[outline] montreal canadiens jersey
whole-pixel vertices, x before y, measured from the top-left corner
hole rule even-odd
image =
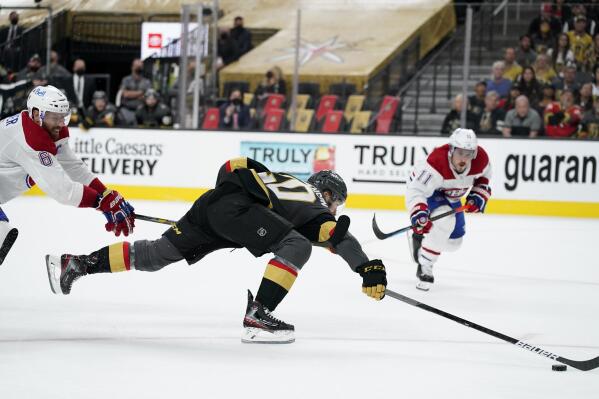
[[[433,150],[428,156],[426,160],[416,165],[410,176],[410,180],[407,185],[406,204],[408,210],[412,209],[418,203],[427,203],[427,199],[436,193],[441,193],[451,202],[457,202],[467,193],[472,186],[480,184],[488,185],[491,177],[491,166],[488,155],[482,147],[478,146],[477,155],[463,173],[458,174],[451,165],[449,152],[451,147],[447,144]]]
[[[54,142],[46,130],[33,122],[26,111],[0,120],[0,203],[4,203],[18,196],[36,184],[49,196],[61,203],[69,205],[77,206],[82,202],[84,186],[88,185],[96,178],[88,169],[81,159],[76,156],[68,145],[69,133],[66,127],[62,128],[58,140]]]

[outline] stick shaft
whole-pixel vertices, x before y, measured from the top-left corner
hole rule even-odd
[[[174,221],[162,218],[155,217],[144,215],[139,214],[135,213],[135,219],[140,220],[157,223],[163,224],[170,225],[176,224],[176,221]]]

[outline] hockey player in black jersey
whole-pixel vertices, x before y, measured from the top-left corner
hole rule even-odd
[[[291,288],[300,270],[310,257],[312,244],[328,247],[346,261],[353,271],[361,274],[363,292],[377,300],[383,299],[386,282],[386,269],[380,260],[369,260],[356,239],[348,232],[349,218],[345,216],[335,219],[337,207],[343,204],[347,197],[346,185],[337,173],[330,171],[321,171],[311,176],[306,183],[288,174],[270,172],[265,166],[249,158],[237,158],[227,162],[220,168],[215,187],[198,198],[187,213],[158,239],[154,241],[143,240],[113,244],[87,255],[45,256],[51,288],[54,293],[69,294],[74,280],[89,274],[117,272],[130,270],[157,271],[165,266],[183,259],[191,265],[217,249],[246,247],[255,257],[271,252],[274,256],[268,263],[255,299],[249,291],[247,308],[243,323],[244,328],[243,342],[264,342],[285,343],[294,342],[294,326],[275,318],[272,313]]]

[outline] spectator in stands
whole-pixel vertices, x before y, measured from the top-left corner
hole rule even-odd
[[[578,97],[575,102],[581,109],[583,113],[593,110],[593,94],[592,96],[593,89],[593,85],[591,82],[587,82],[583,84],[580,89]]]
[[[60,83],[59,87],[64,86],[68,98],[73,100],[78,108],[84,110],[91,105],[92,96],[96,89],[95,80],[85,75],[86,69],[86,64],[84,60],[78,57],[73,64],[73,74],[71,78],[59,79]]]
[[[561,30],[565,33],[576,29],[576,23],[581,19],[585,21],[584,27],[584,31],[592,37],[596,31],[596,23],[591,19],[587,19],[586,10],[583,4],[574,4],[572,7],[572,12],[573,16],[563,24],[563,29]]]
[[[442,124],[441,133],[447,135],[451,134],[457,128],[461,127],[461,114],[462,108],[465,104],[462,94],[458,94],[454,99],[450,112],[446,116]],[[472,114],[466,111],[466,128],[470,129],[474,129],[476,126],[476,121],[473,117]]]
[[[42,70],[42,62],[41,57],[37,54],[33,54],[30,58],[27,64],[27,66],[20,70],[17,74],[16,80],[27,80],[31,81],[33,77],[37,72]]]
[[[230,36],[232,40],[236,43],[237,54],[235,60],[239,59],[242,56],[248,52],[252,49],[252,37],[251,32],[244,27],[244,22],[243,17],[237,16],[234,20],[234,27],[230,31]]]
[[[556,45],[553,49],[548,49],[547,55],[551,58],[553,66],[559,76],[563,78],[563,73],[565,65],[575,62],[574,54],[570,47],[570,41],[569,36],[565,33],[561,33],[558,37]]]
[[[508,98],[501,101],[500,100],[499,106],[503,111],[507,113],[507,112],[515,107],[515,102],[516,100],[521,94],[519,87],[515,85],[513,85],[510,89]]]
[[[172,120],[173,120],[170,108],[161,102],[159,93],[152,89],[147,89],[144,95],[144,102],[136,110],[136,116],[137,122],[140,127],[152,128],[161,127],[167,127],[172,125]]]
[[[113,104],[109,103],[107,95],[104,91],[95,91],[92,96],[92,104],[87,109],[84,121],[84,128],[89,128],[93,126],[98,127],[113,127],[117,121],[117,109]]]
[[[533,50],[531,37],[526,34],[520,37],[520,41],[518,49],[516,51],[516,61],[523,67],[532,65],[535,61],[537,56],[536,52]]]
[[[544,116],[545,124],[545,131],[547,136],[554,137],[569,137],[576,133],[582,117],[582,113],[579,107],[574,104],[574,94],[571,90],[567,89],[561,93],[560,102],[554,102],[546,107]]]
[[[504,56],[504,70],[503,77],[508,80],[513,81],[522,73],[522,68],[516,61],[516,53],[513,47],[509,47],[505,49]]]
[[[543,115],[545,108],[550,104],[555,101],[555,87],[550,83],[544,83],[542,90],[542,98],[537,104],[535,108],[539,114],[539,115]]]
[[[543,22],[547,22],[549,24],[551,35],[555,37],[561,32],[562,24],[559,18],[554,17],[551,3],[541,3],[541,7],[540,14],[532,20],[529,26],[528,30],[528,34],[532,35],[539,31],[540,27]]]
[[[235,61],[239,58],[239,51],[237,47],[237,42],[234,41],[231,36],[229,30],[225,28],[221,28],[217,47],[218,49],[218,58],[219,56],[218,67],[219,69]]]
[[[45,69],[41,69],[31,75],[31,80],[33,88],[34,87],[40,86],[44,86],[48,84],[48,80]]]
[[[496,91],[501,98],[504,98],[508,96],[510,88],[513,82],[503,77],[505,67],[503,61],[497,61],[493,63],[492,70],[492,79],[488,79],[486,82],[487,86],[487,91]]]
[[[0,54],[4,64],[8,69],[13,71],[18,68],[17,61],[17,55],[20,50],[21,37],[23,33],[23,27],[18,25],[19,19],[19,15],[16,11],[12,11],[9,15],[9,19],[10,23],[8,27],[0,31],[0,48],[2,51]]]
[[[580,130],[577,137],[580,138],[592,138],[596,139],[599,138],[599,101],[596,101],[593,106],[593,110],[584,114],[581,124]]]
[[[504,137],[520,136],[537,137],[542,127],[542,122],[538,113],[530,107],[530,103],[527,97],[522,95],[515,100],[515,108],[509,111],[508,112],[505,118],[503,130],[502,132]]]
[[[238,89],[233,89],[230,94],[227,102],[220,106],[220,120],[219,127],[234,130],[243,130],[249,128],[251,120],[249,107],[242,102],[242,92]]]
[[[551,66],[549,56],[545,54],[539,54],[536,61],[534,65],[534,70],[537,80],[541,83],[548,83],[557,77],[557,73],[555,71]]]
[[[557,77],[553,82],[554,85],[557,92],[557,96],[561,98],[561,91],[565,90],[569,90],[574,93],[578,93],[580,86],[576,79],[576,74],[577,68],[575,63],[568,63],[564,69],[563,78]]]
[[[560,20],[562,25],[572,17],[572,12],[570,6],[567,4],[565,4],[565,0],[554,0],[554,3],[552,7],[552,15]]]
[[[582,70],[589,71],[593,68],[590,64],[593,59],[592,49],[593,51],[593,41],[592,36],[585,32],[587,21],[585,15],[580,15],[575,18],[574,26],[574,30],[567,32],[570,43],[570,48],[572,51],[577,64]]]
[[[50,64],[50,72],[49,77],[51,80],[54,79],[67,78],[71,77],[71,73],[64,67],[59,63],[59,56],[56,51],[52,50],[51,52],[50,59],[51,63]]]
[[[482,113],[485,106],[486,84],[483,80],[480,82],[476,83],[474,90],[474,94],[468,97],[468,109],[472,114],[474,118],[478,119]]]
[[[505,114],[502,110],[498,108],[498,94],[494,91],[490,91],[486,93],[485,100],[485,107],[478,121],[475,131],[479,134],[485,134],[494,135],[501,134],[501,130]]]
[[[533,42],[535,52],[538,54],[546,53],[547,50],[554,47],[556,35],[551,32],[550,24],[546,21],[542,21],[539,26],[539,30],[531,35],[531,38]]]
[[[592,94],[594,98],[598,98],[599,96],[599,64],[597,64],[593,69],[593,81],[592,79],[593,87]]]
[[[282,76],[282,70],[277,66],[276,66],[267,71],[263,80],[260,84],[255,93],[254,96],[258,101],[262,101],[266,99],[270,94],[279,94],[286,95],[286,83]]]
[[[535,103],[540,100],[541,96],[541,87],[539,83],[536,78],[534,68],[530,67],[525,67],[522,74],[515,83],[519,90],[521,94],[527,96],[530,102]]]
[[[123,109],[123,115],[128,125],[135,125],[136,121],[135,113],[138,107],[144,103],[144,95],[147,90],[151,88],[151,82],[142,75],[143,71],[143,63],[138,57],[132,61],[131,68],[131,74],[123,78],[120,85],[121,97],[121,106]]]

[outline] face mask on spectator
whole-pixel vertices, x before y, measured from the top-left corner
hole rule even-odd
[[[84,74],[85,73],[85,69],[81,68],[74,70],[74,73],[80,76]]]
[[[132,70],[137,74],[141,74],[143,70],[143,68],[141,67],[137,67]]]
[[[232,101],[233,105],[237,106],[241,105],[241,99],[239,98],[234,98]]]

